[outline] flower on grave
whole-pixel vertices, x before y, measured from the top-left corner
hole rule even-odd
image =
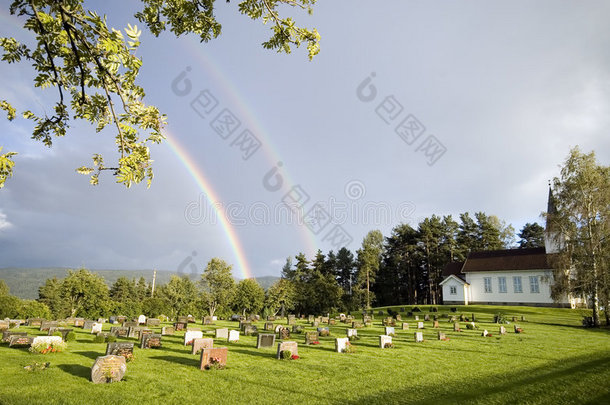
[[[300,357],[297,355],[293,355],[289,358],[292,360],[298,360]]]
[[[393,348],[395,347],[394,343],[388,342],[387,341],[384,345],[384,348]]]
[[[321,343],[318,341],[314,341],[310,343],[313,345],[318,345]]]
[[[344,349],[343,348],[343,353],[355,353],[355,348],[351,343],[347,342],[346,341],[346,345]]]

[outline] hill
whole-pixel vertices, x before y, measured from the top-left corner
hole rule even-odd
[[[55,277],[59,279],[66,277],[68,268],[0,268],[0,279],[4,280],[9,287],[11,294],[23,299],[34,299],[38,298],[38,288],[43,285],[47,279]],[[94,273],[98,274],[103,277],[109,287],[120,277],[126,277],[129,279],[144,277],[147,282],[151,283],[153,276],[153,270],[111,270],[106,269],[102,270],[90,270]],[[172,275],[181,275],[175,272],[163,271],[157,271],[157,286],[165,284],[169,281]],[[259,284],[266,290],[270,286],[280,277],[270,276],[264,276],[256,279]]]

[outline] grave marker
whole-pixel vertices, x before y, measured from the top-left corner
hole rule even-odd
[[[175,328],[171,326],[164,326],[163,328],[162,326],[162,330],[161,334],[164,335],[173,335],[175,332]]]
[[[298,346],[297,342],[292,341],[288,341],[286,342],[282,342],[278,344],[276,357],[277,359],[281,359],[281,353],[286,350],[290,351],[292,356],[298,356]]]
[[[102,331],[103,324],[99,323],[93,323],[91,327],[91,333],[94,334],[101,333]]]
[[[386,346],[386,344],[392,344],[392,337],[390,336],[384,335],[380,335],[379,338],[379,344],[381,349],[384,349]]]
[[[407,323],[402,323],[402,330],[408,330],[409,328],[409,324]]]
[[[124,356],[127,359],[133,358],[134,343],[130,342],[111,342],[107,344],[106,355]]]
[[[202,350],[205,348],[213,348],[213,339],[211,338],[197,338],[193,340],[192,346],[192,353],[193,355],[197,354]]]
[[[156,327],[160,326],[160,319],[156,318],[148,318],[146,321],[146,325],[149,327]]]
[[[279,332],[279,339],[281,340],[285,340],[290,338],[290,330],[287,328],[281,328]]]
[[[357,336],[357,330],[355,329],[346,329],[346,333],[348,338],[353,336]]]
[[[504,335],[508,332],[506,332],[506,328],[504,326],[500,326],[499,329],[499,333],[500,335]]]
[[[228,336],[228,342],[233,343],[235,343],[239,341],[240,333],[238,330],[230,330]]]
[[[259,334],[257,338],[257,349],[259,349],[263,347],[273,347],[275,343],[275,334]]]
[[[125,338],[128,337],[129,333],[129,328],[120,326],[122,327],[111,327],[110,332],[111,335],[117,337],[121,337]]]
[[[220,328],[215,330],[215,337],[217,338],[228,339],[229,335],[229,331],[228,328]]]
[[[385,329],[385,335],[395,335],[395,329],[394,327],[390,327],[386,326]]]
[[[91,369],[91,379],[93,383],[108,383],[121,381],[127,369],[125,357],[112,355],[102,356],[97,358]]]
[[[202,338],[203,336],[203,332],[201,331],[187,331],[184,336],[184,346],[191,345],[192,345],[193,339],[198,338]]]
[[[417,329],[424,329],[424,323],[422,322],[418,322],[417,327]]]
[[[11,335],[9,339],[9,347],[14,347],[31,346],[33,342],[34,338],[35,337],[29,337],[26,335]]]
[[[414,337],[416,342],[423,342],[423,332],[415,332]]]
[[[255,334],[258,333],[258,330],[256,326],[252,325],[246,325],[244,329],[244,335],[246,336],[250,336]]]
[[[51,327],[53,327],[57,328],[59,325],[57,321],[42,321],[40,327],[39,331],[46,331],[48,332]]]
[[[335,341],[335,351],[339,353],[343,353],[346,349],[349,344],[349,338],[345,337],[346,338],[336,338]]]
[[[314,343],[312,342],[318,342],[319,340],[319,336],[318,332],[306,332],[305,335],[305,343],[306,345],[310,345]]]
[[[224,347],[218,348],[206,348],[202,349],[201,353],[200,362],[200,369],[205,370],[215,366],[216,365],[222,367],[226,366],[228,355],[228,348]]]

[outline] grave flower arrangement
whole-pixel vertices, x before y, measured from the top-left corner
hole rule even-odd
[[[293,355],[291,351],[289,350],[284,350],[280,352],[280,358],[284,360],[298,360],[300,357],[297,355]]]
[[[395,347],[394,343],[388,342],[384,344],[384,348],[388,349],[392,349],[395,348]]]
[[[216,357],[212,357],[210,360],[209,364],[208,364],[205,366],[206,370],[219,370],[224,368],[224,365],[221,364],[221,362],[220,358]]]
[[[29,350],[33,353],[38,353],[43,354],[59,352],[63,351],[67,348],[67,344],[62,341],[59,342],[55,341],[50,343],[42,341],[44,342],[38,342],[32,345]]]
[[[313,345],[318,345],[321,343],[318,341],[314,341],[309,344]]]
[[[343,349],[343,353],[349,353],[347,354],[355,353],[356,350],[355,349],[354,345],[350,344],[352,343],[347,342],[346,347]]]

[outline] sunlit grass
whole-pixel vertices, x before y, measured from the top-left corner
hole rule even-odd
[[[6,344],[0,345],[0,402],[8,404],[33,404],[73,403],[77,404],[180,403],[477,403],[487,404],[518,403],[564,404],[583,403],[601,404],[610,402],[610,332],[606,329],[584,329],[580,327],[581,311],[562,309],[511,307],[471,306],[458,308],[457,315],[475,313],[480,329],[461,332],[453,332],[453,325],[445,318],[439,319],[441,329],[450,341],[438,341],[431,322],[425,322],[424,343],[414,342],[415,320],[402,313],[403,321],[409,322],[411,330],[405,331],[396,326],[395,349],[378,349],[378,336],[383,333],[380,316],[376,315],[373,326],[357,330],[361,339],[355,342],[356,354],[334,353],[334,337],[345,337],[346,324],[331,326],[332,337],[320,337],[320,346],[304,346],[304,334],[293,335],[291,339],[299,343],[300,360],[282,361],[274,359],[276,348],[256,349],[256,337],[240,336],[240,342],[230,344],[217,339],[214,345],[229,347],[228,367],[223,370],[199,371],[199,356],[191,355],[190,347],[183,346],[183,331],[163,338],[163,349],[142,350],[136,345],[134,362],[129,363],[125,379],[120,383],[97,385],[90,382],[90,369],[97,356],[104,355],[106,344],[92,343],[93,336],[77,328],[77,341],[69,343],[67,352],[35,356],[24,349],[9,348]],[[516,322],[525,329],[523,334],[513,334],[513,324],[507,325],[508,335],[498,336],[498,326],[492,323],[493,314],[501,311],[509,317],[525,315],[526,322]],[[23,367],[35,361],[52,363],[49,369],[29,373]],[[237,323],[219,321],[213,327],[198,325],[211,334],[215,327],[238,328]],[[21,327],[32,335],[42,334],[34,328]],[[439,313],[450,314],[449,307],[439,307]],[[481,337],[482,329],[487,329],[493,337]],[[315,330],[307,324],[306,330]]]

